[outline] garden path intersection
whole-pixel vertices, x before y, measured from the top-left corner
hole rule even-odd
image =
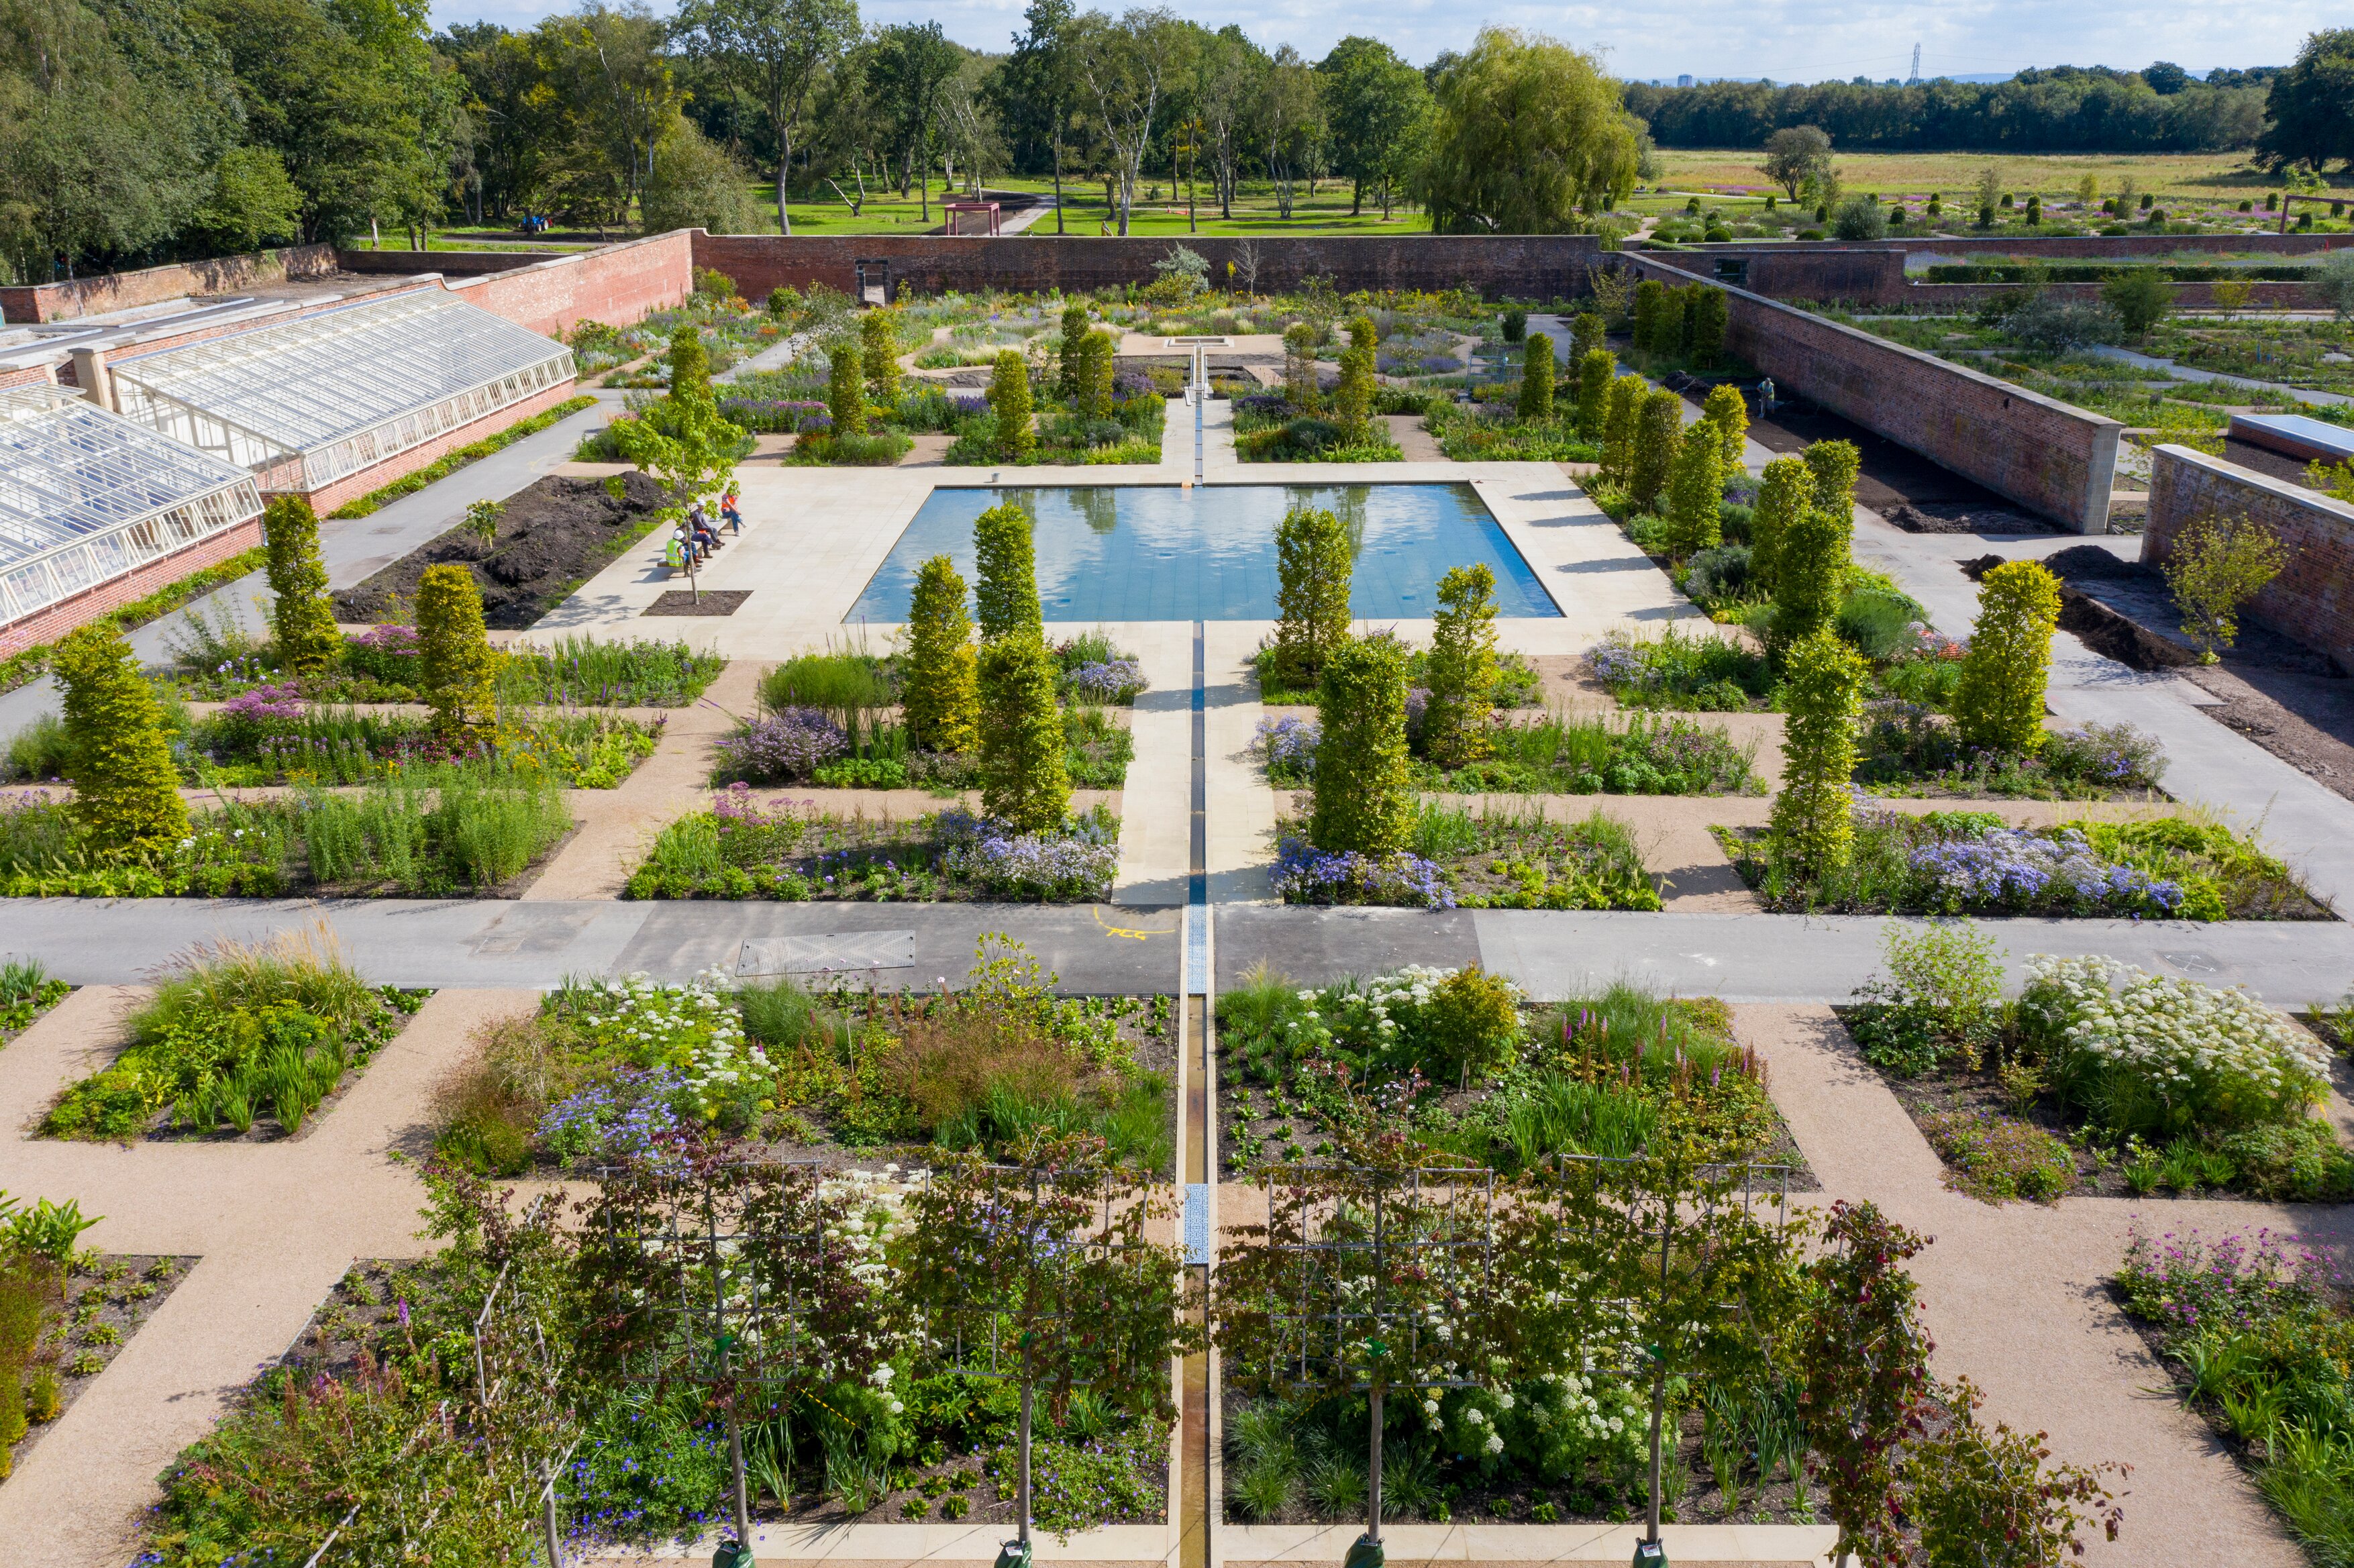
[[[846,635],[882,648],[900,628],[843,620],[947,470],[749,467],[742,472],[744,530],[703,574],[702,588],[748,589],[746,608],[725,619],[655,622],[735,660],[697,706],[672,711],[658,750],[614,789],[571,792],[578,829],[517,896],[472,900],[0,900],[0,954],[35,958],[80,989],[0,1052],[0,1184],[15,1199],[74,1199],[104,1219],[85,1240],[109,1252],[195,1255],[196,1268],[0,1488],[0,1562],[90,1568],[128,1561],[158,1472],[215,1422],[231,1393],[294,1339],[352,1262],[419,1255],[415,1156],[431,1147],[434,1087],[469,1059],[476,1032],[573,976],[754,971],[774,951],[892,952],[895,965],[845,972],[885,989],[963,977],[982,932],[1010,933],[1076,994],[1202,992],[1204,1007],[1261,964],[1305,986],[1419,965],[1480,965],[1551,1001],[1626,979],[1662,993],[1725,998],[1736,1036],[1768,1060],[1770,1094],[1822,1190],[1806,1202],[1869,1199],[1937,1241],[1915,1264],[1942,1376],[1970,1375],[1999,1418],[2048,1432],[2060,1458],[2133,1465],[2123,1540],[2088,1545],[2090,1563],[2291,1565],[2303,1560],[2201,1421],[2181,1409],[2104,1286],[2136,1213],[2158,1228],[2281,1229],[2354,1245],[2354,1209],[2158,1197],[1988,1207],[1945,1188],[1939,1159],[1829,1011],[1880,969],[1883,919],[1765,914],[1708,828],[1764,824],[1763,797],[1615,798],[1670,881],[1660,913],[1285,907],[1272,895],[1272,835],[1291,798],[1269,786],[1251,747],[1262,710],[1249,657],[1272,621],[1131,621],[1105,628],[1150,680],[1129,719],[1136,753],[1120,792],[1119,873],[1109,900],[1087,906],[642,901],[618,896],[653,831],[706,802],[712,744],[750,708],[765,665]],[[121,1049],[122,1015],[164,963],[200,942],[298,930],[326,924],[370,980],[437,992],[299,1138],[253,1144],[69,1142],[33,1136],[60,1090]],[[1222,402],[1210,414],[1204,485],[1468,482],[1561,614],[1499,622],[1503,648],[1545,659],[1578,654],[1608,630],[1700,623],[1698,612],[1554,463],[1238,464]],[[2067,721],[2130,719],[2166,741],[2173,792],[2255,822],[2318,894],[2354,898],[2354,808],[2198,712],[2175,683],[2137,678],[2060,634],[2051,705]],[[2302,1009],[2354,983],[2354,928],[2344,923],[1986,919],[2014,986],[2029,954],[2099,954]],[[1205,1499],[1187,1492],[1166,1526],[1121,1526],[1040,1545],[1042,1560],[1207,1564],[1338,1560],[1346,1531],[1227,1524],[1185,1536]],[[1477,1523],[1390,1531],[1393,1563],[1624,1562],[1634,1528]],[[765,1529],[761,1563],[979,1562],[995,1555],[997,1529],[928,1525]],[[1976,611],[1955,557],[2045,546],[1904,535],[1860,511],[1856,548],[1955,629]],[[546,629],[614,639],[638,636],[667,577],[652,545],[628,552],[558,609]],[[1682,1525],[1666,1534],[1677,1563],[1812,1563],[1830,1543],[1826,1527]],[[1167,461],[1129,482],[1191,482],[1190,406],[1172,403]],[[834,791],[839,810],[904,818],[940,806],[920,791]],[[1000,487],[1098,483],[1104,470],[968,471]],[[1229,1183],[1213,1200],[1223,1226],[1264,1211],[1263,1194]],[[471,482],[525,482],[556,448],[537,437],[528,456]],[[1988,806],[2014,823],[2050,823],[2062,809],[2031,800]],[[1583,818],[1595,796],[1543,800],[1552,816]],[[1205,944],[1214,957],[1187,985],[1185,958]],[[2354,1111],[2333,1091],[2331,1119],[2354,1132]],[[1779,721],[1759,715],[1747,732],[1771,743]],[[1432,622],[1405,619],[1400,632],[1427,641]],[[1218,1102],[1207,1086],[1197,1103],[1214,1131]]]

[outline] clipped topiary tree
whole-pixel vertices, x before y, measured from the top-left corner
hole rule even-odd
[[[1815,480],[1815,505],[1835,511],[1851,525],[1855,487],[1860,471],[1860,452],[1851,442],[1835,440],[1811,442],[1803,454]]]
[[[1591,441],[1601,435],[1607,417],[1615,361],[1607,348],[1597,348],[1585,353],[1577,361],[1576,420],[1580,436]]]
[[[829,348],[830,370],[826,401],[834,436],[863,436],[867,429],[865,392],[863,376],[861,345],[857,339],[844,336]]]
[[[1727,300],[1722,289],[1703,284],[1693,286],[1686,315],[1690,352],[1694,364],[1704,370],[1716,367],[1723,352],[1729,314]]]
[[[874,405],[886,410],[896,408],[899,392],[900,368],[896,358],[900,351],[896,328],[896,313],[887,308],[867,310],[859,319],[862,363],[869,399]]]
[[[339,659],[343,644],[327,592],[329,579],[318,545],[317,519],[310,503],[303,496],[288,494],[274,497],[264,510],[263,527],[267,550],[267,576],[276,600],[273,608],[274,641],[281,669],[301,677],[323,675]]]
[[[1382,857],[1405,847],[1412,813],[1405,723],[1405,650],[1393,637],[1348,638],[1326,659],[1320,684],[1319,707],[1321,734],[1316,755],[1313,805],[1309,832],[1310,842],[1327,853],[1354,852]]]
[[[1703,401],[1702,419],[1715,428],[1720,437],[1720,464],[1727,478],[1742,472],[1748,420],[1745,400],[1737,388],[1728,384],[1712,388]]]
[[[1299,689],[1317,680],[1328,658],[1348,639],[1353,557],[1345,524],[1331,510],[1301,507],[1288,511],[1278,526],[1278,617],[1274,648],[1276,678],[1284,688]]]
[[[496,658],[487,641],[480,590],[470,568],[458,563],[428,567],[419,578],[416,607],[420,685],[425,701],[434,711],[434,728],[446,738],[493,718],[495,704],[493,683]]]
[[[1830,627],[1843,600],[1850,558],[1851,514],[1840,514],[1811,504],[1783,533],[1776,548],[1774,615],[1770,639],[1777,655],[1818,630]]]
[[[1638,416],[1628,486],[1628,493],[1638,510],[1647,512],[1654,509],[1669,478],[1682,430],[1682,401],[1672,392],[1656,388],[1645,395]]]
[[[1721,542],[1720,510],[1722,497],[1721,440],[1718,429],[1702,419],[1686,428],[1679,441],[1667,492],[1666,516],[1669,525],[1667,539],[1670,555],[1680,561]]]
[[[1529,334],[1523,343],[1522,373],[1517,408],[1518,418],[1525,423],[1549,420],[1553,415],[1555,366],[1552,338],[1541,332]]]
[[[1084,417],[1093,421],[1113,418],[1113,376],[1116,342],[1110,331],[1098,327],[1087,334],[1079,404]]]
[[[62,719],[67,757],[66,776],[75,788],[70,815],[89,849],[101,857],[163,851],[187,835],[188,821],[154,695],[125,639],[111,621],[101,620],[79,628],[58,643],[50,665],[63,687]]]
[[[1348,441],[1365,440],[1375,392],[1378,335],[1372,319],[1361,314],[1348,323],[1351,344],[1341,355],[1341,376],[1335,397],[1335,414]]]
[[[708,405],[713,402],[709,378],[709,359],[699,330],[694,323],[682,322],[672,332],[667,357],[670,369],[670,397],[674,403]]]
[[[1814,482],[1812,471],[1800,457],[1789,456],[1770,460],[1762,470],[1751,529],[1751,578],[1769,594],[1776,589],[1777,567],[1782,542],[1813,503]]]
[[[1967,745],[2024,754],[2038,751],[2046,737],[2042,724],[2052,637],[2057,627],[2061,600],[2058,579],[2039,562],[2023,560],[2006,563],[1987,572],[1980,585],[1979,611],[1953,704],[1956,729]]]
[[[1640,408],[1649,387],[1640,376],[1632,373],[1619,376],[1611,383],[1601,439],[1602,450],[1597,479],[1623,488],[1630,482],[1636,434],[1640,419]]]
[[[1636,286],[1632,327],[1633,346],[1647,353],[1659,350],[1659,327],[1669,298],[1667,287],[1656,279],[1643,279]]]
[[[1029,513],[1013,503],[1003,503],[981,512],[974,524],[978,579],[973,595],[980,631],[984,641],[999,641],[1023,628],[1043,628],[1043,614],[1034,576],[1034,520]]]
[[[966,585],[947,555],[931,557],[921,566],[915,585],[907,631],[907,666],[901,706],[912,743],[928,750],[960,754],[971,751],[978,742],[979,709],[976,655],[971,641],[972,624],[966,609]]]
[[[1028,367],[1021,352],[1008,347],[996,356],[988,397],[995,418],[997,450],[1008,461],[1018,461],[1035,450],[1036,436],[1032,425],[1032,401]]]
[[[1582,366],[1588,355],[1598,350],[1606,350],[1606,323],[1599,312],[1588,311],[1578,313],[1573,320],[1569,363]]]
[[[1786,722],[1782,789],[1773,804],[1771,822],[1783,863],[1811,881],[1848,862],[1852,845],[1850,780],[1856,762],[1856,728],[1867,668],[1863,660],[1828,626],[1819,626],[1788,646],[1784,662]]]
[[[1068,812],[1070,787],[1065,757],[1065,736],[1055,696],[1056,664],[1036,625],[1025,625],[981,646],[977,662],[981,707],[980,750],[983,810],[990,818],[1023,832],[1043,832],[1061,827]]]
[[[1055,389],[1057,397],[1066,401],[1076,400],[1079,394],[1085,358],[1085,341],[1089,330],[1088,311],[1083,302],[1067,303],[1061,316],[1061,332],[1057,358],[1058,376]]]
[[[1438,609],[1427,665],[1429,693],[1424,718],[1424,747],[1429,759],[1442,767],[1459,767],[1490,754],[1489,726],[1499,673],[1496,647],[1494,575],[1485,563],[1451,568],[1437,584]]]

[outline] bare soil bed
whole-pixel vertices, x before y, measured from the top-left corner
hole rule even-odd
[[[395,598],[412,599],[427,567],[455,563],[469,567],[482,595],[486,626],[507,630],[527,629],[655,525],[654,510],[665,501],[663,486],[646,475],[633,471],[620,475],[621,494],[617,500],[604,480],[552,476],[542,479],[506,502],[489,546],[462,525],[446,531],[358,585],[334,595],[337,620],[353,624],[385,619]]]

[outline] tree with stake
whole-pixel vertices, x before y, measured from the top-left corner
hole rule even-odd
[[[1682,560],[1721,543],[1720,512],[1723,484],[1720,467],[1721,438],[1718,428],[1704,419],[1694,422],[1684,430],[1679,442],[1667,492],[1668,551],[1672,559]]]
[[[1034,518],[1020,504],[1009,502],[988,508],[974,522],[978,581],[973,594],[980,633],[984,641],[995,641],[1026,628],[1043,632],[1043,614],[1034,576]]]
[[[2021,559],[1988,570],[1980,588],[1979,610],[1952,707],[1959,736],[1970,746],[2019,754],[2032,754],[2047,738],[2042,726],[2052,638],[2056,630],[2061,605],[2058,579],[2039,562]]]
[[[1076,301],[1066,303],[1062,313],[1060,336],[1058,342],[1056,396],[1066,401],[1075,401],[1079,396],[1086,354],[1085,344],[1089,329],[1088,313],[1086,304]]]
[[[1670,477],[1682,427],[1682,402],[1674,393],[1659,388],[1646,394],[1640,406],[1635,434],[1628,486],[1630,500],[1638,511],[1649,512],[1654,508]]]
[[[1032,425],[1032,400],[1028,367],[1022,352],[1008,347],[996,356],[988,397],[995,420],[996,445],[1000,455],[1008,461],[1018,462],[1035,450],[1036,436]]]
[[[1036,625],[1024,624],[984,642],[979,653],[977,673],[981,706],[980,749],[983,811],[989,817],[1023,832],[1046,832],[1062,827],[1068,813],[1070,791],[1064,732],[1055,695],[1056,664]]]
[[[100,620],[77,629],[58,643],[51,665],[63,688],[62,719],[68,759],[67,777],[75,789],[69,811],[85,844],[101,856],[163,852],[187,835],[189,819],[177,789],[178,779],[162,727],[162,712],[127,642],[112,621]]]
[[[1516,414],[1522,422],[1548,421],[1553,416],[1554,390],[1554,358],[1552,338],[1541,332],[1530,334],[1523,343],[1522,373]]]
[[[887,308],[867,310],[860,318],[860,348],[868,400],[874,407],[888,411],[896,407],[900,380],[899,348],[895,311]]]
[[[1745,399],[1737,388],[1729,384],[1712,388],[1703,402],[1702,419],[1717,429],[1721,441],[1720,463],[1725,477],[1738,476],[1743,471],[1746,432],[1748,426]]]
[[[736,450],[745,438],[745,430],[720,417],[709,386],[707,355],[695,325],[683,322],[671,336],[671,392],[635,418],[617,419],[610,428],[610,437],[626,460],[662,482],[665,502],[652,514],[662,523],[676,526],[695,503],[720,494],[734,472]]]
[[[1298,690],[1315,681],[1333,652],[1348,639],[1353,558],[1347,528],[1331,510],[1302,507],[1288,511],[1278,526],[1278,619],[1276,630],[1274,673],[1282,687]]]
[[[1630,484],[1636,433],[1648,385],[1638,374],[1618,376],[1611,384],[1601,439],[1600,481],[1624,488]]]
[[[416,612],[421,694],[434,713],[434,729],[447,741],[492,720],[496,707],[493,683],[497,656],[488,643],[479,588],[470,568],[461,563],[428,567],[419,578]]]
[[[281,668],[297,677],[311,678],[327,673],[341,654],[343,641],[327,591],[329,578],[318,546],[317,518],[308,501],[299,494],[275,496],[264,509],[263,528],[268,552],[267,574],[275,600],[273,607],[274,642]]]
[[[1351,344],[1341,355],[1341,378],[1335,396],[1335,414],[1348,441],[1361,441],[1365,439],[1375,391],[1378,337],[1371,318],[1360,315],[1347,323]]]
[[[1405,654],[1403,646],[1388,636],[1347,639],[1327,657],[1320,683],[1319,715],[1322,733],[1317,747],[1312,814],[1309,830],[1310,842],[1328,853],[1354,852],[1377,858],[1400,851],[1407,842],[1413,810],[1405,726]]]
[[[2236,640],[2238,611],[2285,567],[2288,553],[2276,535],[2251,517],[2208,514],[2193,521],[2172,540],[2161,568],[2184,616],[2182,630],[2201,643],[2201,662],[2217,662],[2217,647],[2232,647]]]
[[[1451,568],[1437,584],[1438,609],[1428,662],[1429,695],[1424,720],[1424,748],[1432,761],[1442,767],[1458,767],[1489,754],[1489,734],[1497,675],[1494,574],[1484,563]]]
[[[1286,398],[1295,412],[1306,414],[1317,411],[1320,399],[1315,366],[1315,329],[1305,322],[1295,322],[1284,331]]]
[[[1757,501],[1752,515],[1752,579],[1769,593],[1776,590],[1782,542],[1812,506],[1814,492],[1813,473],[1799,457],[1783,457],[1769,461],[1761,471]]]
[[[1615,360],[1606,348],[1596,348],[1586,352],[1577,359],[1576,420],[1579,435],[1591,441],[1603,432],[1609,406]]]
[[[950,754],[970,753],[978,743],[979,715],[976,660],[966,607],[966,586],[947,555],[928,558],[918,570],[907,625],[907,674],[902,710],[912,742],[924,749]]]
[[[1787,862],[1804,876],[1815,878],[1847,863],[1852,844],[1851,779],[1856,761],[1856,730],[1867,666],[1857,653],[1825,625],[1789,646],[1784,662],[1787,716],[1783,750],[1785,761],[1783,786],[1772,807],[1772,831]]]

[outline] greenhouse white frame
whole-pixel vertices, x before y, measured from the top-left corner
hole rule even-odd
[[[300,457],[302,482],[270,486],[313,491],[576,377],[572,355],[559,344],[438,289],[423,289],[175,348],[124,357],[112,366],[116,405],[124,416],[257,472]]]
[[[0,623],[12,622],[260,515],[262,504],[254,477],[240,468],[106,411],[69,391],[48,385],[0,391]]]

